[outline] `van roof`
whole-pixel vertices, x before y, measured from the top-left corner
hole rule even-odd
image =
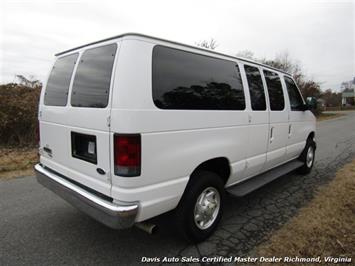
[[[56,54],[55,55],[55,56],[59,56],[72,51],[103,42],[120,38],[128,36],[134,36],[141,37],[154,40],[162,41],[177,45],[178,45],[199,50],[206,52],[206,51],[210,53],[227,57],[240,60],[246,62],[252,63],[258,65],[271,69],[281,72],[288,75],[292,76],[291,74],[283,70],[264,64],[248,59],[241,57],[233,56],[226,54],[203,48],[182,43],[177,42],[156,37],[151,36],[138,33],[125,33],[123,34],[122,34],[111,37],[83,45],[63,51]]]

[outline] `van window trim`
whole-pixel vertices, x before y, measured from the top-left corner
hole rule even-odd
[[[84,50],[82,50],[77,53],[79,53],[76,64],[75,65],[73,72],[72,78],[70,82],[70,85],[68,93],[68,98],[67,107],[74,107],[71,104],[72,91],[75,75],[76,77],[76,72],[80,61]]]
[[[240,64],[241,63],[237,61],[239,60],[230,60],[222,58],[204,54],[178,48],[171,46],[159,44],[154,44],[151,51],[151,57],[150,55],[151,61],[151,69],[150,73],[151,81],[151,99],[153,103],[153,106],[159,110],[166,111],[210,111],[214,112],[218,111],[229,112],[246,112],[248,108],[247,107],[247,102],[246,91],[242,78],[242,74]],[[239,71],[240,80],[241,80],[242,89],[244,97],[244,109],[237,110],[219,109],[169,109],[161,108],[156,105],[154,101],[153,92],[153,53],[154,49],[159,46],[172,49],[184,52],[207,57],[214,59],[216,59],[233,63],[235,66]]]

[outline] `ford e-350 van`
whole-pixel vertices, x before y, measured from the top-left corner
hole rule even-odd
[[[312,168],[315,156],[315,118],[304,101],[295,82],[289,73],[254,62],[191,46],[139,34],[125,34],[58,53],[40,98],[39,111],[40,141],[40,163],[35,166],[38,181],[90,216],[111,228],[125,228],[172,210],[176,210],[174,220],[187,238],[194,241],[201,241],[211,235],[221,218],[225,193],[242,196],[297,168],[302,173],[308,173]]]

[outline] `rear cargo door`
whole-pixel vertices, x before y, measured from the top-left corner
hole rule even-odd
[[[113,78],[112,74],[115,67],[115,59],[117,52],[118,44],[112,43],[63,56],[57,59],[50,74],[45,91],[41,98],[39,114],[40,126],[40,142],[41,162],[50,169],[63,175],[74,181],[106,195],[110,195],[111,184],[110,161],[110,113]]]

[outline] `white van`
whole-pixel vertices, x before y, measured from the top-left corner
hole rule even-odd
[[[139,34],[125,34],[58,53],[40,98],[39,110],[40,138],[40,163],[35,166],[38,181],[90,216],[112,228],[125,228],[175,209],[175,221],[186,237],[193,241],[202,241],[212,234],[221,218],[225,193],[242,196],[295,169],[307,174],[313,166],[315,151],[315,118],[304,101],[291,75],[280,70],[251,61],[191,46]]]

